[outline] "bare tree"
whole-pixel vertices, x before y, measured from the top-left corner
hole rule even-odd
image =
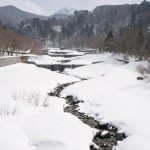
[[[20,35],[14,31],[9,29],[5,29],[3,28],[1,29],[0,30],[0,53],[2,54],[7,53],[7,55],[13,55],[14,53],[18,54],[19,51],[23,53],[24,52],[28,50],[36,51],[41,49],[43,48],[43,44],[40,40],[34,39],[33,39],[30,37],[25,36],[21,35]]]

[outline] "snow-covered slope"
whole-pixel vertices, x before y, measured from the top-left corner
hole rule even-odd
[[[73,8],[66,7],[62,8],[55,13],[56,14],[60,14],[69,15],[73,15],[75,11],[75,9]]]

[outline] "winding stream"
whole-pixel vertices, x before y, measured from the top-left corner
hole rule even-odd
[[[72,83],[62,84],[61,84],[56,87],[49,93],[48,94],[49,96],[53,96],[61,98],[64,98],[66,101],[67,106],[64,108],[64,112],[70,113],[78,118],[85,124],[86,124],[92,128],[94,128],[98,131],[97,132],[94,136],[92,141],[99,147],[95,147],[94,145],[90,145],[90,150],[116,150],[116,148],[118,141],[121,141],[126,138],[126,135],[123,133],[119,133],[117,128],[116,127],[111,125],[112,124],[101,124],[96,120],[92,117],[78,111],[79,106],[78,105],[79,103],[83,103],[85,101],[82,101],[73,97],[72,95],[69,95],[65,97],[61,97],[61,92],[67,87],[73,84],[78,83],[76,82],[70,82]],[[81,82],[86,79],[82,79],[82,80],[78,82]]]

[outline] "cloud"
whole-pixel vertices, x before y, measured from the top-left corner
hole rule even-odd
[[[30,0],[0,0],[0,6],[3,6],[12,5],[24,11],[33,13],[41,15],[45,15],[45,13],[41,7],[34,3]]]

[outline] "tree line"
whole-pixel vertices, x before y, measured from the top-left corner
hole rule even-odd
[[[33,50],[31,51],[39,50],[43,45],[41,41],[33,39],[33,38],[26,36],[21,35],[14,31],[5,27],[1,28],[0,29],[0,51],[1,55],[6,55],[4,54],[10,55],[12,56],[15,52],[15,54],[27,52],[25,51],[29,50]]]
[[[73,17],[72,22],[73,23],[68,23],[67,25],[62,27],[62,32],[64,39],[64,45],[70,47],[88,47],[97,48],[101,51],[106,51],[116,53],[122,53],[126,56],[134,56],[140,59],[149,59],[150,57],[150,2],[145,0],[140,4],[139,5],[135,4],[129,7],[130,13],[129,11],[130,15],[126,18],[130,19],[125,23],[128,23],[127,26],[121,27],[121,25],[118,31],[117,32],[114,28],[110,27],[110,23],[108,22],[107,21],[104,28],[105,32],[100,32],[100,30],[96,30],[96,33],[95,30],[97,25],[92,23],[94,23],[94,20],[90,25],[89,21],[89,17],[92,20],[93,17],[91,13],[84,11],[76,11],[75,13],[75,17]],[[111,9],[111,14],[116,15],[117,11],[113,10],[113,12]],[[68,27],[68,25],[70,26],[72,27]],[[76,31],[78,32],[73,32]]]
[[[11,51],[15,51],[19,49],[23,50],[30,49],[36,49],[32,47],[37,47],[38,44],[42,46],[42,42],[49,41],[53,42],[52,46],[71,48],[74,47],[97,48],[101,51],[107,51],[117,53],[123,53],[127,55],[133,55],[141,59],[149,57],[150,49],[149,43],[150,35],[150,2],[145,0],[140,4],[129,5],[111,6],[100,6],[96,8],[91,12],[85,10],[75,11],[74,15],[70,16],[66,19],[49,18],[46,20],[41,20],[38,18],[34,18],[26,22],[22,21],[19,29],[18,34],[9,29],[1,28],[0,41],[2,43],[0,46],[1,51],[7,51],[8,55],[12,54]],[[0,27],[2,24],[0,21]]]
[[[102,50],[115,53],[121,53],[125,55],[126,56],[134,56],[138,58],[140,59],[138,60],[145,59],[149,59],[150,57],[150,33],[144,33],[141,31],[134,29],[128,29],[122,33],[118,35],[113,35],[112,31],[109,31],[108,35],[107,36],[103,42],[104,42],[103,48],[102,46],[101,49]]]

